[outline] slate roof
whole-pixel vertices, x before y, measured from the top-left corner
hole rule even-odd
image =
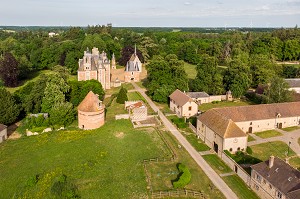
[[[289,85],[291,88],[300,87],[300,78],[292,78],[290,79],[285,79],[285,80]]]
[[[258,105],[242,106],[233,107],[215,108],[214,110],[218,112],[225,117],[235,122],[250,121],[269,119],[272,119],[276,117],[276,115],[280,114],[282,118],[289,117],[300,116],[300,102],[289,102],[285,103],[263,104]]]
[[[248,136],[232,121],[232,120],[225,117],[217,111],[214,109],[212,109],[200,115],[198,118],[201,122],[220,136],[224,138],[244,137]]]
[[[300,194],[300,172],[296,169],[292,167],[284,161],[276,157],[274,157],[274,162],[273,166],[269,169],[269,160],[253,165],[250,167],[254,170],[260,175],[268,181],[281,192],[290,197],[290,199],[299,198]]]
[[[176,105],[182,106],[188,102],[193,101],[191,98],[184,93],[177,89],[169,96],[171,100],[174,100]]]
[[[205,92],[188,92],[186,93],[189,97],[194,98],[200,98],[209,97],[209,95]]]
[[[3,124],[0,124],[0,131],[1,131],[7,128],[7,126]]]
[[[98,95],[95,94],[91,91],[90,91],[79,105],[78,108],[79,111],[88,112],[97,112],[101,110],[103,110],[104,106],[99,99]],[[101,106],[98,105],[101,103]]]

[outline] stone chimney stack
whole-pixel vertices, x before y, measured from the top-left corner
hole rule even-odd
[[[273,155],[269,157],[269,168],[272,168],[274,164],[274,156]]]

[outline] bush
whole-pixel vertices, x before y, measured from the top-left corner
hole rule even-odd
[[[183,118],[174,118],[170,120],[179,128],[187,128],[188,126],[187,122],[186,124]]]
[[[249,147],[247,147],[246,150],[247,153],[251,155],[253,152],[251,148]]]
[[[127,92],[127,90],[123,87],[122,86],[117,96],[116,102],[120,104],[125,104],[125,101],[128,101]]]
[[[188,168],[184,165],[180,163],[177,166],[178,169],[180,173],[176,181],[173,181],[173,187],[176,188],[183,188],[190,182],[191,178],[191,174]]]

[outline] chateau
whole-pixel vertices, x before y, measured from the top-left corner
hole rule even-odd
[[[85,52],[84,50],[84,55],[82,59],[79,59],[78,77],[78,81],[80,81],[93,80],[91,79],[98,80],[102,85],[104,90],[109,89],[110,89],[111,85],[111,78],[110,67],[115,68],[116,68],[116,64],[114,54],[111,61],[108,59],[107,54],[103,51],[100,55],[98,48],[93,47],[92,52],[90,52],[88,48]]]

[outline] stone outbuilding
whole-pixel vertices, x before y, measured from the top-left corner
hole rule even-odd
[[[99,100],[99,96],[90,91],[81,103],[79,104],[78,109],[78,124],[79,128],[87,130],[91,129],[95,129],[100,127],[104,125],[105,121],[105,105]]]
[[[7,139],[7,126],[3,124],[0,124],[0,143]]]
[[[177,89],[169,96],[170,98],[170,109],[179,117],[184,117],[188,118],[194,116],[198,113],[198,106],[191,97],[189,97],[186,93]]]
[[[133,121],[139,121],[146,120],[147,118],[147,106],[141,101],[126,101],[125,104],[125,109],[128,110],[130,119]]]

